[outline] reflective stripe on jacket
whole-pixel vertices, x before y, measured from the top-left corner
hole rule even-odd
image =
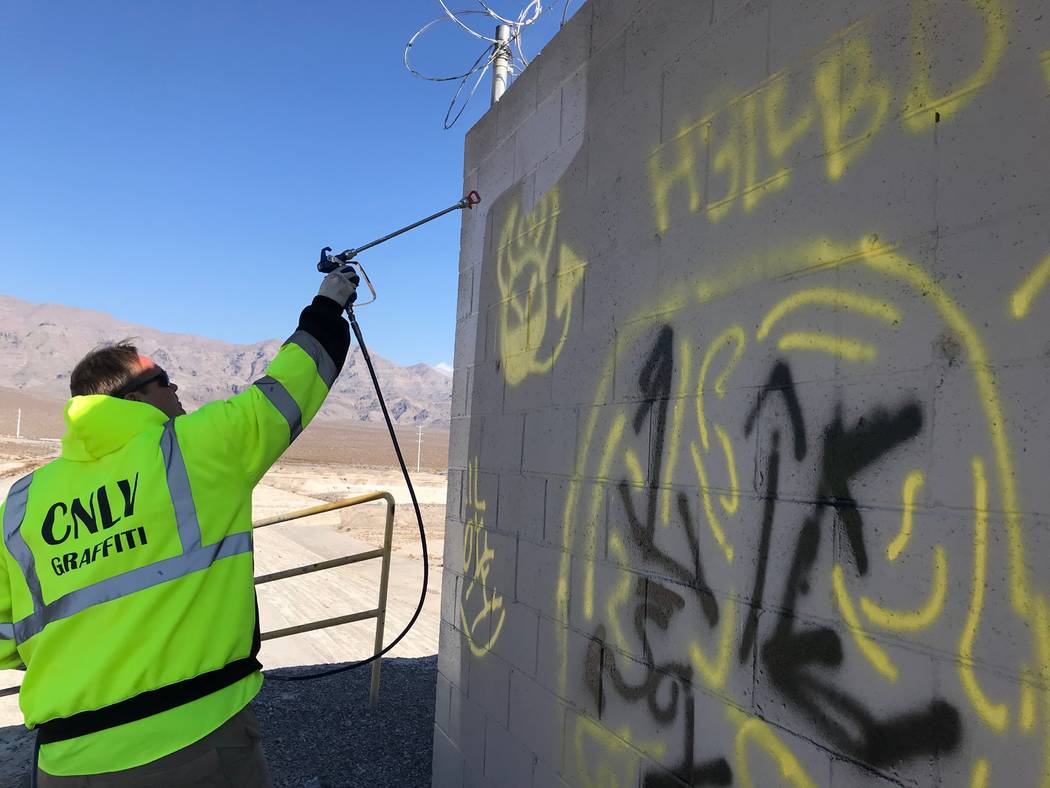
[[[231,664],[244,665],[252,653],[256,625],[251,526],[251,494],[259,479],[316,414],[343,364],[350,338],[335,303],[319,298],[303,312],[299,329],[280,350],[262,377],[242,393],[170,421],[152,405],[102,396],[73,397],[66,406],[67,431],[59,458],[14,484],[0,515],[5,550],[0,551],[0,668],[27,665],[19,701],[28,727],[58,726],[102,710],[142,706],[171,686],[221,672]],[[184,704],[125,724],[41,746],[40,768],[54,775],[90,774],[134,767],[167,755],[207,735],[243,707],[262,685],[253,663],[234,683]]]

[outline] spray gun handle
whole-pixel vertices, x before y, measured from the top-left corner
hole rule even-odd
[[[347,250],[337,255],[331,255],[332,248],[326,246],[321,250],[317,270],[322,273],[329,273],[351,262],[356,255],[357,251],[356,249]]]

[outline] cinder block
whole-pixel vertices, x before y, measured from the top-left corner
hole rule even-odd
[[[442,620],[439,631],[439,650],[438,669],[440,674],[444,676],[449,683],[465,692],[468,688],[468,666],[463,659],[463,651],[462,632],[449,623]]]
[[[472,417],[489,414],[504,412],[504,395],[506,384],[505,378],[500,369],[499,357],[475,365],[473,369],[471,398],[470,403],[470,413]]]
[[[500,529],[509,533],[516,533],[536,543],[543,539],[547,480],[541,477],[512,474],[505,474],[501,477],[499,491]]]
[[[619,786],[636,786],[640,778],[640,754],[615,734],[590,716],[569,712],[566,733],[567,740],[575,742],[577,746],[565,748],[562,770],[565,781],[572,785],[589,785],[600,784],[598,774],[615,774]]]
[[[571,475],[575,461],[578,412],[573,408],[554,407],[546,410],[529,412],[525,415],[523,469],[526,473],[537,473],[563,475]]]
[[[555,547],[570,550],[576,557],[597,558],[604,557],[606,536],[607,510],[606,505],[608,486],[603,483],[571,479],[551,479],[548,483],[548,509],[546,517],[548,524],[545,535],[545,541]]]
[[[516,671],[511,677],[509,727],[510,733],[521,741],[536,757],[538,761],[549,766],[560,764],[562,759],[564,723],[566,711],[565,703],[530,678]]]
[[[453,691],[451,695],[450,714],[450,738],[463,757],[464,767],[464,787],[467,783],[467,773],[472,772],[483,772],[484,760],[487,710],[471,701],[466,695]]]
[[[463,759],[453,742],[435,724],[433,751],[433,775],[432,788],[463,788]]]
[[[449,457],[449,467],[457,469],[466,469],[468,461],[468,442],[470,434],[471,422],[469,417],[452,419],[450,430]]]
[[[678,58],[667,66],[663,92],[662,123],[665,138],[674,135],[669,131],[693,127],[703,118],[723,107],[733,98],[756,87],[767,75],[767,52],[769,3],[753,2],[746,5],[737,13],[724,21],[717,19],[719,7],[716,2],[716,19],[713,26],[698,45],[685,49]]]
[[[559,198],[563,204],[573,203],[572,195],[577,192],[582,192],[585,187],[587,174],[587,158],[583,146],[585,138],[581,132],[565,140],[556,151],[540,162],[535,171],[533,184],[537,201],[554,188],[559,188]],[[578,239],[568,238],[567,242],[572,246],[578,245]],[[564,233],[559,232],[559,237],[564,237]]]
[[[450,412],[451,418],[469,416],[470,397],[469,396],[472,367],[461,367],[453,372],[452,403]]]
[[[479,191],[490,206],[505,192],[517,182],[514,176],[514,155],[516,147],[516,139],[512,133],[508,138],[502,140],[488,156],[482,160],[479,166]],[[503,105],[502,99],[497,108]]]
[[[495,108],[490,108],[465,135],[464,146],[464,171],[470,171],[478,168],[482,160],[488,156],[498,141],[496,134],[496,113]]]
[[[711,22],[712,0],[692,0],[686,3],[675,0],[654,0],[630,23],[626,40],[626,93],[632,94],[641,89],[650,90],[655,83],[653,77],[660,79],[668,63],[684,49],[697,45],[697,40],[707,32]]]
[[[457,322],[456,331],[456,340],[454,352],[454,370],[465,369],[477,363],[484,358],[484,345],[479,343],[479,321],[483,319],[482,315],[474,314]]]
[[[1050,162],[1045,154],[1046,145],[1043,133],[1050,123],[1050,105],[1037,97],[1046,95],[1047,85],[1044,74],[1031,63],[1001,71],[953,116],[945,115],[936,128],[938,143],[938,216],[941,232],[948,234],[959,231],[965,226],[1050,200]],[[1015,122],[1005,124],[1002,118],[1016,118]]]
[[[862,34],[869,35],[876,32],[873,6],[860,0],[843,0],[833,3],[807,3],[804,8],[771,2],[770,41],[770,70],[775,73],[785,68],[791,68],[825,48],[829,42],[844,31],[852,24],[858,24],[858,29]],[[895,1],[881,4],[883,13],[907,13],[907,9]]]
[[[594,405],[609,401],[601,392],[601,382],[607,378],[611,379],[615,341],[615,335],[612,331],[601,328],[591,331],[583,329],[584,315],[574,313],[574,330],[571,340],[566,343],[553,370],[552,388],[554,401],[562,405]],[[603,276],[601,270],[589,269],[584,274],[584,284],[580,288],[581,293],[586,292],[586,279],[592,278],[608,286],[609,282]]]
[[[534,767],[534,773],[533,788],[570,788],[568,783],[563,780],[561,776],[556,770],[560,765],[560,761],[554,765],[547,764],[539,760]],[[583,6],[587,8],[590,6]]]
[[[480,657],[470,655],[470,681],[469,696],[472,702],[484,709],[486,716],[495,720],[502,725],[506,725],[508,716],[509,688],[511,666],[493,653],[489,652]]]
[[[512,81],[496,106],[497,139],[502,143],[509,139],[526,117],[536,109],[538,102],[538,72],[526,68]]]
[[[459,609],[458,604],[459,575],[446,565],[442,574],[441,620],[454,626],[458,624]]]
[[[649,4],[649,0],[592,0],[592,59],[632,22],[635,17]]]
[[[582,134],[586,127],[588,116],[588,69],[584,67],[577,70],[567,77],[560,88],[561,94],[560,142],[563,146]]]
[[[438,728],[447,729],[449,724],[450,694],[453,691],[450,682],[439,673],[436,678],[435,699],[435,723]]]
[[[487,416],[481,419],[481,427],[482,443],[479,456],[482,467],[500,471],[520,471],[522,462],[524,415],[512,413]]]
[[[541,98],[548,96],[572,74],[585,65],[589,57],[592,27],[592,6],[588,3],[576,9],[570,9],[571,15],[555,37],[545,45],[541,52],[534,58],[529,67],[537,70],[538,94]]]
[[[519,539],[518,548],[517,600],[533,608],[542,614],[564,621],[568,617],[567,598],[558,599],[558,589],[563,577],[567,584],[571,566],[571,556],[567,553],[523,539]]]
[[[474,267],[466,269],[460,271],[459,284],[457,299],[457,321],[466,317],[472,313],[473,309],[472,299],[473,291],[473,279],[475,270]]]
[[[560,145],[561,111],[561,94],[556,91],[540,102],[535,112],[522,123],[516,136],[515,163],[515,176],[519,179],[526,175],[533,173],[544,159],[556,152]]]
[[[536,682],[574,708],[584,711],[597,718],[599,714],[599,702],[602,681],[601,668],[601,642],[595,635],[594,631],[582,632],[570,627],[563,622],[541,617],[539,624],[539,643]]]
[[[492,623],[491,651],[500,656],[519,671],[529,676],[535,676],[538,635],[538,613],[533,609],[523,604],[515,603],[505,598],[498,618],[494,617]]]
[[[534,757],[525,747],[500,724],[489,718],[487,722],[485,766],[485,775],[493,784],[510,788],[528,788],[532,787]]]
[[[450,470],[447,477],[446,514],[446,520],[454,522],[462,522],[462,503],[464,479],[467,475],[465,470]]]

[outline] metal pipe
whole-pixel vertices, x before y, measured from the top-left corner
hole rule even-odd
[[[383,648],[383,640],[387,602],[387,595],[392,545],[392,534],[395,510],[394,501],[390,498],[387,505],[387,514],[382,553],[382,562],[379,597],[377,608],[380,612],[377,618],[376,625],[374,653],[378,653]],[[370,706],[375,707],[378,702],[379,692],[380,666],[381,660],[376,660],[373,664],[370,695]],[[424,556],[422,560],[426,561],[428,557]]]
[[[384,554],[382,549],[377,549],[370,551],[364,552],[353,555],[306,565],[257,577],[254,582],[257,586],[262,584],[347,565],[382,557]]]
[[[379,616],[380,610],[370,610],[328,619],[321,621],[298,625],[262,634],[260,639],[263,641],[311,631],[332,626],[375,618]]]
[[[380,491],[343,499],[333,502],[297,510],[284,514],[258,520],[253,523],[253,528],[260,528],[331,511],[382,499],[393,505],[394,501],[393,496],[388,492]]]
[[[498,102],[506,90],[509,72],[508,68],[510,49],[509,45],[510,35],[510,26],[501,23],[496,29],[496,40],[493,61],[493,75],[491,104]]]

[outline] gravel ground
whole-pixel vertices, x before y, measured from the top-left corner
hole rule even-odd
[[[433,724],[435,708],[437,656],[383,660],[379,703],[374,711],[368,704],[371,669],[367,667],[312,681],[284,682],[268,678],[253,705],[262,727],[263,742],[276,788],[427,788],[431,783]],[[266,671],[268,677],[303,674],[336,666],[324,665]]]
[[[273,680],[275,676],[298,675],[338,667],[334,664],[267,671],[268,679],[252,705],[261,723],[264,747],[276,788],[423,788],[430,787],[437,656],[408,659],[383,659],[379,704],[373,711],[368,704],[371,670],[367,667],[320,679],[292,682]],[[22,726],[0,727],[0,787],[24,785],[17,775],[28,775],[32,747],[30,734]]]

